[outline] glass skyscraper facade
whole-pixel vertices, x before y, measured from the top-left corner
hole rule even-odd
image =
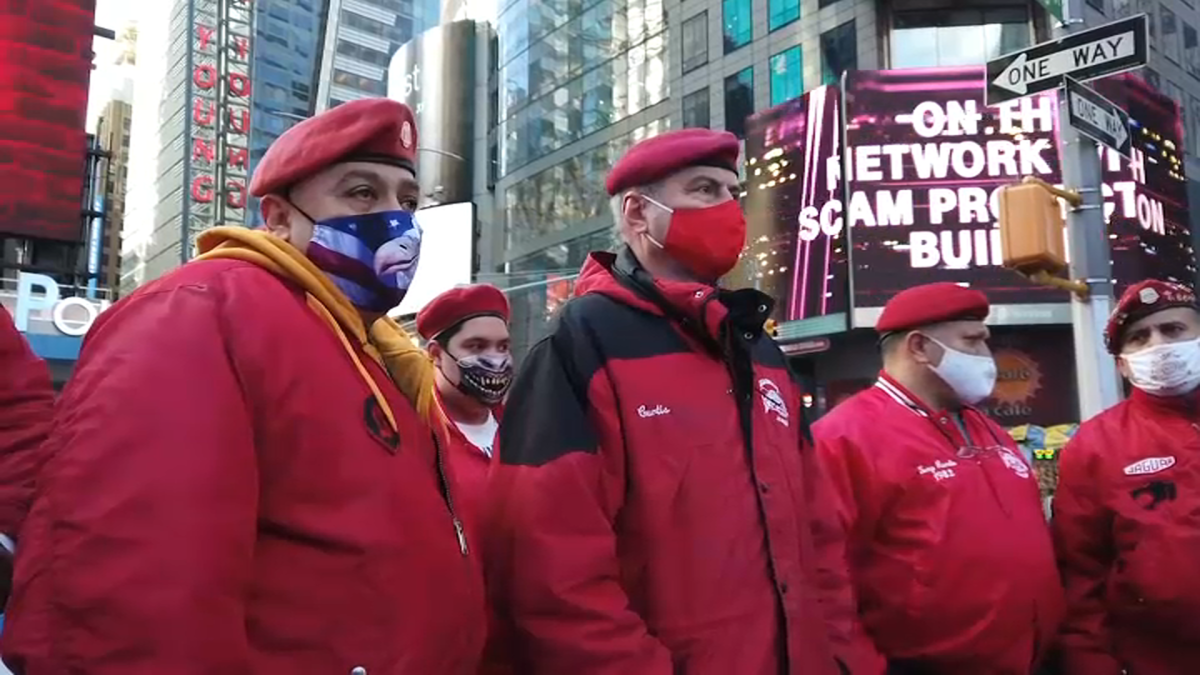
[[[250,144],[250,163],[251,173],[270,145],[299,119],[309,117],[316,110],[316,94],[323,34],[322,27],[329,0],[261,0],[256,7],[256,35],[254,57],[255,94],[252,101]],[[256,198],[246,212],[252,224],[257,224],[261,217]]]
[[[570,292],[571,280],[590,250],[611,249],[615,244],[603,181],[608,169],[632,143],[665,130],[669,124],[667,22],[662,0],[501,0],[497,18],[493,78],[496,97],[490,135],[490,169],[497,201],[496,227],[503,232],[492,242],[497,255],[480,257],[486,262],[480,279],[520,289],[512,291],[514,348],[518,354],[544,333],[550,316]]]
[[[440,13],[439,0],[328,0],[325,16],[325,32],[316,110],[321,111],[348,101],[386,95],[388,65],[393,54],[404,44],[425,30],[438,24]]]

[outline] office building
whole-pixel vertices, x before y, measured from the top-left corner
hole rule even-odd
[[[120,285],[120,265],[121,233],[124,223],[125,201],[128,179],[128,169],[132,128],[132,106],[130,101],[113,98],[104,108],[97,125],[97,136],[99,144],[106,154],[103,172],[103,226],[98,234],[100,241],[98,283],[101,288],[116,290]]]
[[[255,43],[253,67],[256,90],[251,103],[250,156],[250,174],[275,139],[299,120],[311,116],[316,108],[320,64],[328,0],[262,0],[256,6]],[[257,224],[261,220],[257,199],[251,199],[247,211],[248,224]]]
[[[321,62],[316,110],[321,111],[348,101],[387,95],[387,67],[394,53],[403,45],[427,29],[439,23],[439,0],[328,0],[324,31],[324,44]]]
[[[724,128],[743,137],[746,117],[796,97],[820,85],[838,83],[842,71],[983,64],[987,59],[1050,38],[1055,27],[1043,8],[1032,0],[891,0],[602,0],[598,2],[503,0],[497,17],[493,72],[494,116],[490,126],[488,170],[495,197],[495,232],[482,237],[481,278],[526,288],[513,294],[517,351],[543,334],[553,308],[588,251],[614,244],[603,179],[612,162],[635,140],[669,129],[687,127]],[[1152,55],[1143,77],[1179,103],[1183,113],[1189,174],[1200,178],[1200,15],[1195,0],[1085,0],[1089,27],[1142,11],[1151,15]]]

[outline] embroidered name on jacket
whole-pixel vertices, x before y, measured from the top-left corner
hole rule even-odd
[[[660,404],[652,408],[649,408],[644,405],[638,407],[637,411],[639,416],[643,418],[648,418],[670,414],[671,413],[671,409]]]
[[[1166,457],[1157,457],[1144,459],[1129,465],[1125,467],[1123,471],[1125,475],[1130,476],[1146,475],[1160,472],[1174,466],[1176,462],[1176,458],[1172,456]]]
[[[931,475],[938,482],[957,476],[953,469],[958,464],[952,460],[936,460],[933,466],[923,465],[918,465],[917,469],[920,475]]]

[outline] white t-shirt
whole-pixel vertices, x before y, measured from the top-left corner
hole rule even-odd
[[[468,424],[455,421],[456,425],[466,438],[485,455],[491,459],[493,452],[493,447],[498,427],[498,420],[489,412],[487,420],[480,424]]]

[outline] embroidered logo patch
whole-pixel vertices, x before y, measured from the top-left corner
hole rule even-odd
[[[1018,456],[1006,447],[1002,447],[1001,457],[1006,467],[1013,471],[1017,475],[1022,478],[1029,478],[1031,471],[1024,458]]]
[[[1175,465],[1177,459],[1171,455],[1166,457],[1157,457],[1144,459],[1129,465],[1124,468],[1123,473],[1128,476],[1133,476],[1153,474],[1163,471]]]
[[[770,413],[774,413],[775,419],[785,427],[789,426],[789,413],[786,405],[778,387],[772,380],[765,378],[759,380],[758,384],[765,412]]]
[[[382,444],[393,454],[397,452],[400,442],[400,437],[398,432],[392,428],[378,401],[372,396],[367,396],[363,406],[364,422],[371,436]]]
[[[642,418],[650,418],[669,414],[672,412],[670,408],[660,404],[653,407],[642,405],[637,408],[638,415]]]

